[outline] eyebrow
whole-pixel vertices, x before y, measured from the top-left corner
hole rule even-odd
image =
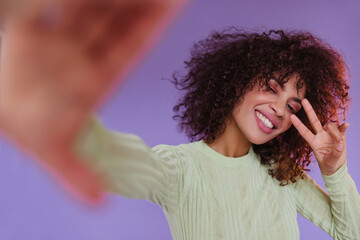
[[[298,98],[294,97],[290,99],[300,104],[301,105],[302,105],[301,102],[302,101]]]
[[[302,104],[301,103],[301,99],[296,97],[294,97],[290,98],[290,99],[300,104],[301,106]],[[284,91],[284,87],[285,88],[283,83],[279,82],[276,81],[279,86],[281,87],[282,91]],[[299,90],[297,88],[297,94],[299,94]]]

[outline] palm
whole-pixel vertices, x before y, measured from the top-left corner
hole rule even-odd
[[[335,148],[336,141],[332,138],[332,136],[325,131],[321,132],[321,133],[317,134],[311,146],[314,152],[315,158],[316,156],[317,161],[327,163],[330,165],[335,165],[342,166],[345,162],[344,163],[345,158],[341,156],[346,155],[346,149],[342,152],[336,151]]]
[[[303,100],[302,103],[306,112],[310,122],[315,132],[316,133],[312,133],[295,115],[292,115],[292,121],[295,127],[298,131],[301,136],[306,140],[312,149],[317,160],[322,173],[329,175],[333,173],[339,168],[346,162],[346,138],[345,134],[348,124],[344,124],[339,127],[332,123],[330,123],[324,128],[321,124],[309,102],[307,100]]]

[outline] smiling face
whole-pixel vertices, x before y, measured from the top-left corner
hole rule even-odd
[[[298,79],[296,73],[295,75],[290,76],[288,82],[282,85],[278,84],[275,79],[271,79],[269,82],[270,89],[265,85],[262,87],[255,87],[244,95],[243,100],[235,106],[231,114],[230,122],[226,127],[226,131],[236,131],[239,136],[246,139],[251,143],[256,144],[263,144],[289,129],[291,125],[291,121],[290,118],[291,114],[298,112],[302,108],[300,101],[305,97],[306,85],[297,90],[296,86]]]

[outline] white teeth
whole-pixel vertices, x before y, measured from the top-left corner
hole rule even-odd
[[[260,112],[256,111],[256,114],[259,119],[264,123],[264,125],[271,129],[273,128],[273,124],[268,120],[270,119],[267,119],[264,115],[263,116]]]

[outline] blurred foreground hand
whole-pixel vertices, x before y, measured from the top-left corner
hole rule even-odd
[[[21,8],[9,14],[5,22],[5,45],[3,40],[0,91],[0,132],[34,157],[62,183],[78,197],[93,202],[101,201],[103,187],[100,179],[83,165],[73,151],[73,144],[87,117],[94,107],[105,98],[105,93],[109,93],[109,88],[114,85],[114,81],[121,81],[130,70],[153,44],[173,16],[184,2],[184,0],[57,0],[50,1],[39,0],[32,0],[31,7]]]

